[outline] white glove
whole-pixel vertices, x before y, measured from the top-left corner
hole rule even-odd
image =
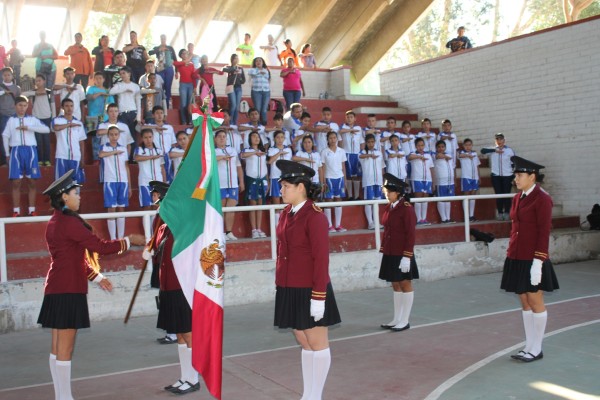
[[[142,254],[142,258],[147,261],[148,260],[150,260],[154,254],[154,250],[149,251],[146,249],[144,249]]]
[[[310,315],[314,318],[315,322],[316,322],[322,319],[324,315],[325,307],[325,301],[323,300],[317,300],[311,299],[310,302]]]
[[[538,259],[534,259],[530,270],[530,282],[532,286],[537,286],[541,281],[542,273],[541,268],[542,270],[542,261]]]
[[[410,258],[408,257],[402,257],[400,264],[400,269],[402,273],[406,273],[410,272],[411,262]]]

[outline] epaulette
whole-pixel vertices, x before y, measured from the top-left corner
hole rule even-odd
[[[313,203],[312,205],[313,209],[314,210],[318,212],[321,212],[322,214],[323,210],[323,209],[318,206],[317,205]]]
[[[410,202],[406,201],[404,202],[404,206],[409,207],[411,206]]]

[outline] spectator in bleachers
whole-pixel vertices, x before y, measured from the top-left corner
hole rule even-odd
[[[126,54],[127,58],[126,64],[131,70],[132,77],[131,78],[132,81],[137,83],[139,79],[144,73],[144,68],[146,60],[149,58],[148,54],[144,46],[140,45],[138,42],[137,33],[134,31],[130,31],[130,43],[125,45],[122,51]]]
[[[154,123],[153,114],[153,110],[156,105],[162,106],[163,102],[163,92],[161,88],[157,87],[157,78],[160,78],[160,76],[154,73],[150,73],[147,77],[147,86],[141,87],[142,101],[142,116],[144,124],[150,124]]]
[[[243,68],[239,64],[239,58],[237,54],[232,54],[230,57],[230,66],[223,67],[222,71],[227,73],[226,91],[225,91],[228,97],[229,109],[231,120],[234,125],[237,125],[239,105],[242,97],[242,84],[244,84],[246,80]]]
[[[8,66],[8,62],[7,53],[5,48],[1,43],[0,45],[0,69],[2,69]]]
[[[148,76],[153,73],[156,74],[155,79],[155,83],[154,87],[156,90],[161,92],[161,98],[165,99],[164,94],[166,90],[165,86],[165,82],[160,74],[157,73],[154,64],[154,60],[148,59],[145,64],[145,74],[141,76],[138,83],[141,89],[149,87]],[[155,105],[167,106],[167,104],[163,105],[161,100],[160,104]]]
[[[92,50],[92,54],[95,56],[94,69],[95,72],[104,72],[106,67],[112,65],[115,52],[114,48],[109,47],[109,37],[106,35],[102,35],[98,41],[98,45]],[[105,74],[105,78],[104,85],[107,89],[110,86],[111,82],[110,78],[113,76]]]
[[[351,110],[346,112],[345,117],[345,122],[341,127],[339,131],[342,137],[341,144],[347,155],[346,168],[346,192],[348,196],[348,200],[357,200],[360,195],[361,173],[359,158],[359,154],[365,145],[361,127],[355,124],[356,116],[355,112]]]
[[[173,127],[165,121],[165,114],[162,106],[154,106],[152,112],[154,123],[152,124],[143,125],[142,129],[148,128],[152,129],[154,137],[153,138],[153,142],[159,150],[161,154],[163,154],[165,159],[164,162],[166,174],[165,179],[170,183],[173,179],[173,170],[169,156],[170,151],[177,141]]]
[[[119,145],[127,149],[127,154],[131,154],[134,141],[127,124],[118,120],[119,110],[117,103],[110,103],[107,107],[106,114],[107,112],[107,121],[99,123],[96,133],[96,136],[100,138],[100,151],[104,145],[109,142],[108,131],[108,127],[116,125],[119,131],[119,136],[117,140]],[[102,178],[103,168],[101,165],[100,172],[100,182],[104,182]]]
[[[166,102],[166,106],[170,108],[171,94],[171,90],[174,74],[173,64],[177,59],[175,51],[172,46],[168,45],[166,39],[166,35],[162,34],[160,37],[161,44],[155,47],[147,54],[156,56],[156,72],[160,77],[162,81],[157,86],[164,87]],[[155,72],[154,70],[149,72]],[[148,70],[146,70],[147,74]],[[141,81],[140,84],[142,86]]]
[[[468,37],[465,36],[465,26],[460,26],[457,31],[457,37],[452,39],[446,43],[446,48],[450,49],[452,53],[457,52],[463,50],[472,48],[472,45]]]
[[[288,58],[292,58],[293,60],[293,66],[297,68],[300,67],[300,66],[296,52],[293,48],[292,46],[292,42],[289,38],[284,41],[284,44],[286,48],[281,52],[279,56],[281,63],[282,66],[287,66],[288,64]]]
[[[215,153],[217,161],[222,203],[222,207],[235,207],[239,200],[239,193],[244,191],[244,177],[240,160],[238,155],[238,151],[232,147],[227,145],[226,133],[224,129],[217,129],[214,135],[215,149]],[[235,240],[239,239],[232,233],[235,217],[235,213],[224,213],[225,236],[227,241]]]
[[[339,138],[336,131],[330,130],[327,134],[327,147],[320,152],[323,166],[323,187],[324,199],[326,202],[339,201],[346,197],[344,180],[346,175],[345,166],[347,159],[346,152],[338,146]],[[327,207],[324,211],[328,221],[329,227],[329,232],[342,232],[345,230],[341,224],[343,207],[335,207],[335,224],[332,223],[331,208]]]
[[[276,113],[273,118],[273,122],[274,124],[272,128],[265,128],[265,132],[266,132],[269,139],[269,142],[274,144],[275,142],[274,134],[278,131],[282,131],[284,135],[284,139],[283,144],[284,146],[291,147],[292,142],[291,141],[291,137],[289,131],[283,127],[283,115],[280,113]]]
[[[301,126],[297,129],[293,135],[291,135],[292,148],[294,152],[298,152],[303,151],[303,141],[306,136],[313,138],[312,129],[310,125],[310,121],[311,117],[309,113],[303,112],[300,118]]]
[[[299,103],[301,96],[305,96],[305,92],[300,69],[294,65],[294,59],[289,56],[286,60],[287,67],[281,70],[280,75],[283,79],[283,94],[286,104],[286,108],[290,108],[292,104]]]
[[[107,118],[106,106],[115,102],[114,97],[109,94],[107,89],[104,86],[104,76],[103,72],[94,72],[94,78],[93,85],[88,87],[86,95],[88,109],[87,110],[86,122],[87,132],[92,131],[97,129],[100,123],[104,122]],[[101,138],[97,133],[92,138],[93,161],[99,160],[98,154],[102,145]]]
[[[364,200],[377,200],[382,199],[382,195],[381,188],[383,184],[383,176],[384,162],[382,152],[376,149],[376,141],[373,134],[367,134],[365,137],[365,147],[359,154],[359,158],[362,169],[362,184],[364,192],[363,197]],[[375,229],[374,218],[373,205],[365,205],[365,214],[368,224],[368,229],[371,230]]]
[[[322,152],[323,150],[327,149],[329,145],[329,141],[328,137],[330,131],[334,131],[338,136],[338,143],[341,139],[339,132],[339,125],[332,121],[332,113],[331,108],[326,106],[322,108],[321,116],[321,120],[314,124],[315,143],[318,151]]]
[[[181,49],[179,52],[180,61],[174,61],[173,63],[179,76],[179,89],[180,101],[179,108],[181,124],[186,125],[192,125],[191,115],[188,110],[189,106],[194,101],[194,85],[196,77],[195,70],[193,63],[191,61],[189,53],[185,49]]]
[[[303,69],[315,69],[317,68],[316,64],[316,60],[311,50],[311,44],[308,43],[304,44],[300,53],[298,56]]]
[[[375,150],[384,151],[381,147],[381,130],[377,128],[376,123],[377,125],[377,118],[375,114],[368,114],[367,119],[367,125],[363,129],[363,137],[366,137],[367,134],[372,134],[375,139]]]
[[[386,130],[382,132],[380,138],[380,142],[384,150],[390,148],[390,140],[393,135],[397,136],[399,143],[401,149],[400,137],[400,133],[396,129],[396,118],[392,116],[389,116],[386,121]],[[394,175],[397,176],[399,175]]]
[[[106,82],[105,83],[106,88],[112,88],[116,84],[122,81],[120,74],[119,75],[120,70],[126,67],[126,59],[125,55],[122,51],[118,50],[114,52],[113,63],[108,65],[104,69]]]
[[[437,140],[443,140],[446,144],[446,151],[454,157],[455,157],[458,150],[458,144],[457,135],[452,132],[452,124],[450,120],[446,119],[442,121],[442,131],[438,136]]]
[[[405,182],[407,179],[407,156],[402,149],[400,145],[400,137],[396,134],[392,134],[389,138],[389,147],[381,152],[385,154],[386,172],[391,174]]]
[[[189,143],[189,136],[185,131],[181,130],[176,133],[177,144],[171,148],[168,154],[172,164],[173,178],[175,177]]]
[[[129,204],[129,199],[132,195],[130,174],[130,170],[127,163],[128,155],[125,147],[119,144],[120,129],[115,125],[112,125],[107,128],[108,143],[104,144],[98,156],[103,159],[104,201],[104,206],[109,213],[114,212],[123,212]],[[111,240],[124,237],[125,225],[125,218],[107,219],[108,230]]]
[[[268,36],[268,44],[266,45],[260,46],[260,49],[264,50],[264,58],[268,66],[281,66],[284,64],[279,57],[279,51],[277,46],[274,42],[274,37],[270,34]]]
[[[435,151],[436,134],[433,132],[431,132],[431,122],[429,118],[424,118],[421,122],[421,131],[415,136],[418,138],[423,138],[425,145],[424,151],[430,153]]]
[[[114,85],[109,92],[112,95],[117,95],[119,111],[119,120],[123,122],[127,125],[134,140],[134,145],[135,147],[137,137],[136,124],[137,121],[142,122],[141,113],[141,94],[139,85],[131,80],[132,73],[130,68],[126,66],[119,70],[119,75],[122,81]],[[133,159],[133,150],[129,155],[130,162]]]
[[[50,44],[46,42],[46,33],[42,30],[39,35],[41,42],[35,45],[31,56],[36,58],[35,68],[36,74],[42,74],[46,76],[46,87],[51,90],[54,86],[56,77],[56,66],[55,61],[58,57],[56,49]]]
[[[309,134],[305,134],[301,142],[302,150],[296,152],[292,159],[292,160],[311,168],[315,171],[312,181],[313,183],[318,184],[324,182],[322,162],[320,155],[315,149],[313,137]]]
[[[405,154],[414,153],[416,149],[414,144],[415,136],[411,133],[412,127],[411,122],[406,120],[402,122],[402,130],[399,136],[401,140],[401,147]],[[410,167],[408,173],[410,179]]]
[[[248,123],[240,124],[238,130],[243,138],[243,147],[246,148],[250,147],[249,137],[251,132],[255,131],[259,133],[262,142],[266,149],[270,144],[263,125],[261,125],[259,120],[260,118],[257,108],[249,108],[247,115],[248,119]]]
[[[223,113],[223,121],[221,127],[225,129],[227,146],[231,146],[236,150],[238,154],[243,150],[243,139],[238,130],[236,125],[231,124],[230,114],[228,109],[224,109],[220,111]]]
[[[13,69],[14,77],[17,86],[20,86],[21,74],[21,68],[23,61],[24,63],[25,58],[21,51],[17,47],[17,40],[12,39],[11,42],[11,48],[8,50],[7,55],[9,61],[7,65]]]
[[[1,70],[2,74],[2,83],[0,83],[0,136],[5,128],[8,119],[15,114],[15,101],[21,94],[21,90],[19,86],[14,83],[14,77],[12,69],[8,67],[6,67]],[[8,147],[0,147],[0,166],[6,164],[6,157],[8,154]]]
[[[151,210],[154,203],[151,193],[150,181],[160,181],[164,182],[166,176],[164,163],[165,161],[165,155],[154,145],[153,129],[145,128],[141,130],[141,136],[142,140],[138,147],[134,158],[138,165],[138,177],[139,199],[140,207],[144,210]]]
[[[257,57],[252,62],[252,68],[248,69],[248,74],[252,79],[251,92],[251,96],[254,107],[259,111],[261,125],[267,125],[267,111],[269,103],[271,91],[270,87],[271,73],[262,57]]]
[[[283,116],[283,124],[285,128],[290,132],[290,136],[291,138],[295,135],[297,130],[303,125],[300,120],[303,113],[303,108],[302,104],[298,103],[293,103],[289,108],[289,110]]]
[[[240,65],[251,65],[253,61],[254,57],[254,48],[250,43],[251,39],[251,35],[249,33],[245,33],[244,38],[244,43],[240,44],[235,50],[240,53],[239,55]]]
[[[208,66],[208,58],[205,54],[200,57],[200,66],[196,72],[199,76],[200,82],[200,89],[199,91],[201,94],[210,92],[212,95],[212,111],[215,112],[219,109],[218,103],[217,96],[214,85],[214,79],[213,75],[216,74],[223,75],[223,71]],[[205,84],[208,88],[204,89]]]
[[[82,105],[86,97],[85,94],[85,90],[82,85],[74,82],[76,71],[71,67],[65,67],[63,70],[63,75],[65,79],[65,83],[55,85],[54,87],[55,93],[59,95],[61,102],[67,97],[73,101],[74,109],[74,115],[78,120],[82,121]],[[61,173],[56,179],[62,175]]]
[[[439,140],[436,144],[436,154],[434,160],[434,168],[435,184],[436,188],[435,192],[438,197],[454,196],[455,194],[454,172],[455,166],[455,162],[454,155],[446,150],[446,144],[443,140]],[[451,218],[451,202],[447,202],[437,201],[437,208],[440,215],[442,225],[443,224],[456,223]]]
[[[61,101],[62,114],[53,119],[52,124],[52,130],[56,136],[55,164],[55,180],[66,174],[71,169],[75,171],[73,179],[81,184],[85,182],[83,163],[85,151],[85,141],[87,138],[83,122],[76,118],[74,114],[74,102],[71,98],[66,98]]]
[[[266,161],[266,151],[258,131],[252,131],[249,137],[250,147],[244,149],[240,156],[245,162],[245,173],[244,178],[245,194],[246,200],[249,205],[262,205],[265,201],[268,190],[268,173]],[[250,222],[252,229],[252,239],[268,237],[261,229],[262,217],[263,211],[250,211]]]
[[[26,114],[29,105],[26,97],[22,96],[18,96],[14,101],[14,105],[16,112],[13,116],[8,119],[2,134],[3,144],[8,153],[7,160],[9,163],[9,178],[12,182],[13,217],[17,217],[21,216],[20,202],[20,191],[22,179],[27,177],[28,185],[28,202],[29,206],[28,213],[31,217],[37,215],[35,208],[36,188],[35,181],[41,177],[38,165],[35,132],[44,133],[49,133],[50,129],[38,119],[32,116]]]
[[[200,59],[201,57],[197,54],[194,53],[194,51],[195,47],[193,43],[188,43],[187,46],[187,50],[190,55],[190,60],[191,60],[193,64],[195,69],[201,68],[200,67],[201,62]]]
[[[270,166],[270,170],[269,195],[271,199],[271,204],[281,204],[281,188],[279,180],[281,176],[281,172],[276,165],[277,160],[292,160],[292,150],[289,146],[285,144],[286,137],[283,130],[276,130],[273,132],[273,146],[269,148],[267,152],[268,162]],[[276,213],[275,225],[277,225],[280,213],[279,209]]]
[[[496,194],[507,194],[511,192],[514,175],[512,167],[511,157],[515,156],[515,152],[505,144],[505,136],[501,133],[495,133],[495,142],[496,146],[493,148],[484,148],[481,150],[482,154],[490,154],[489,158],[490,162],[492,185]],[[511,198],[496,199],[497,211],[496,219],[500,221],[505,220],[510,220],[509,211],[510,213],[511,202]]]
[[[425,146],[423,138],[416,138],[415,143],[416,151],[407,156],[412,168],[412,175],[410,178],[412,185],[412,192],[416,198],[429,197],[432,193],[432,179],[434,164],[430,153],[425,152],[424,148]],[[415,204],[415,210],[417,221],[417,225],[431,225],[427,218],[428,202],[416,203]]]
[[[463,149],[459,151],[458,156],[461,166],[461,189],[464,195],[476,195],[479,189],[479,170],[480,160],[475,151],[473,151],[473,144],[472,140],[467,138],[463,142]],[[470,212],[469,220],[473,222],[477,221],[474,215],[475,211],[475,200],[471,199],[469,202],[469,214]]]
[[[70,65],[76,72],[74,82],[82,85],[85,91],[86,90],[89,82],[89,78],[93,77],[94,69],[89,51],[87,48],[82,45],[82,33],[76,33],[74,37],[75,39],[75,44],[68,47],[63,54],[66,56],[70,56]]]
[[[56,109],[53,91],[46,88],[45,76],[40,74],[35,77],[35,90],[24,92],[21,94],[31,99],[32,105],[32,115],[40,120],[42,123],[50,128],[52,123],[52,119],[56,116]],[[37,144],[38,162],[38,166],[51,166],[50,157],[50,135],[46,133],[42,133],[36,132],[35,135]]]

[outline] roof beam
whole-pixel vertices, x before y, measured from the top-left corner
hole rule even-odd
[[[346,19],[343,24],[341,23],[336,26],[332,27],[328,42],[321,43],[315,55],[322,68],[330,68],[338,64],[346,53],[388,6],[388,2],[381,0],[372,0],[367,4],[363,1],[359,1],[355,3],[352,11],[349,15],[354,18],[350,20]]]
[[[197,47],[201,37],[207,28],[209,23],[215,16],[217,12],[224,2],[223,0],[195,0],[192,6],[192,1],[188,2],[184,10],[183,16],[183,24],[187,41],[192,43]]]
[[[89,14],[92,9],[94,4],[94,0],[70,0],[69,5],[70,25],[72,29],[76,29],[75,33],[80,32],[81,34],[84,30],[88,20]]]
[[[25,4],[25,0],[5,0],[4,4],[7,20],[10,25],[8,31],[11,40],[16,38],[18,31],[18,25],[22,8]]]
[[[151,22],[156,13],[161,2],[161,0],[136,0],[131,12],[129,15],[129,19],[132,30],[136,31],[140,41],[144,38]]]
[[[352,70],[357,81],[362,80],[367,74],[396,42],[399,38],[413,26],[418,21],[420,16],[431,6],[434,0],[405,0],[390,17],[388,23],[380,27],[379,31],[371,36],[370,40],[362,44],[361,48],[353,55],[352,61]]]
[[[298,8],[299,12],[304,13],[308,10],[310,10],[310,18],[306,18],[306,16],[299,18],[291,18],[285,28],[286,36],[292,38],[298,49],[305,43],[307,42],[314,31],[316,31],[319,26],[327,16],[338,0],[307,0],[307,4],[306,7]]]
[[[251,7],[249,7],[243,17],[238,21],[238,31],[240,35],[247,33],[250,33],[251,37],[255,39],[260,33],[266,24],[268,24],[281,5],[284,0],[270,0],[268,1],[264,0],[257,2],[253,2]]]

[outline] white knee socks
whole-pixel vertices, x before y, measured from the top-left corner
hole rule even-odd
[[[345,180],[346,192],[347,198],[349,198],[353,197],[353,189],[352,191],[353,185],[353,181],[347,179]]]
[[[393,296],[394,312],[392,321],[391,321],[386,325],[396,326],[399,322],[401,310],[402,294],[402,292],[398,292],[394,291]]]
[[[335,210],[335,227],[337,227],[341,226],[342,214],[342,207],[336,207]]]
[[[56,360],[56,374],[58,379],[60,396],[60,400],[73,400],[71,389],[71,361],[64,361]]]
[[[360,186],[361,182],[357,180],[356,181],[352,181],[353,183],[354,197],[358,199],[360,195]]]
[[[180,365],[180,376],[179,380],[183,382],[185,382],[187,377],[186,378],[186,373],[187,351],[187,346],[184,342],[184,344],[180,344],[178,343],[177,347]],[[191,364],[191,359],[190,362]]]
[[[409,323],[409,319],[413,303],[414,297],[414,292],[406,292],[401,294],[401,303],[400,315],[398,318],[398,322],[396,325],[397,328],[401,328],[405,326]]]
[[[369,226],[373,224],[373,206],[371,205],[365,205],[365,215]]]
[[[474,217],[475,207],[475,200],[469,200],[469,209],[470,217]]]
[[[313,352],[313,364],[312,387],[311,395],[309,400],[322,400],[322,394],[331,363],[331,358],[330,349],[328,348],[323,350]]]
[[[547,320],[547,311],[539,313],[532,313],[533,325],[533,339],[531,348],[529,352],[535,356],[539,355],[542,350],[542,343],[545,331],[546,324]]]
[[[108,229],[111,240],[115,240],[117,238],[116,229],[116,220],[114,219],[108,219],[107,221]]]
[[[125,218],[117,218],[117,237],[119,238],[123,238],[125,235]]]
[[[193,385],[195,385],[199,380],[197,371],[193,368],[192,363],[192,348],[186,348],[184,356],[184,367],[183,369],[185,380],[186,381]]]
[[[449,202],[444,202],[445,211],[446,215],[446,220],[450,221],[451,219],[451,203]]]
[[[313,359],[314,351],[302,349],[301,356],[302,365],[303,387],[303,394],[301,400],[308,400],[311,398],[313,373]]]
[[[442,222],[446,221],[448,219],[446,213],[445,203],[443,202],[438,202],[437,204],[437,208]]]
[[[331,212],[331,208],[325,208],[324,211],[324,213],[328,221],[329,228],[330,227],[332,227],[332,221]]]
[[[55,396],[55,400],[60,400],[60,391],[57,373],[56,370],[56,355],[51,353],[50,352],[49,359],[49,365],[53,383]]]
[[[531,350],[533,339],[534,324],[533,319],[533,312],[530,310],[526,310],[528,311],[523,310],[522,313],[524,328],[525,332],[526,342],[525,347],[523,351],[526,352],[530,352]]]
[[[416,203],[414,204],[415,208],[415,211],[417,219],[417,221],[420,221],[427,220],[427,204],[429,203]]]

